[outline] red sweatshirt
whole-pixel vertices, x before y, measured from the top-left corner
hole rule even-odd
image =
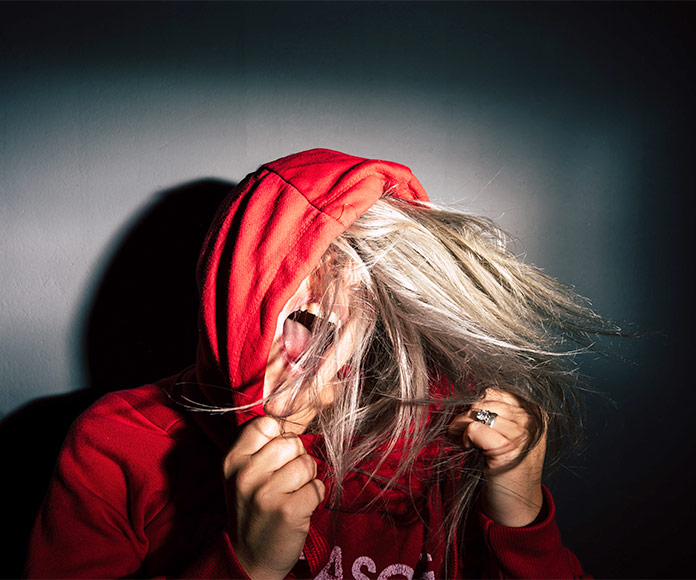
[[[198,279],[201,296],[199,347],[196,366],[153,385],[106,395],[76,421],[65,443],[32,536],[26,570],[29,577],[134,577],[245,578],[225,531],[226,515],[221,467],[223,457],[243,424],[264,412],[259,404],[235,414],[215,415],[187,410],[187,404],[229,406],[253,404],[262,397],[264,372],[280,312],[332,241],[388,190],[400,198],[427,201],[426,193],[407,167],[388,162],[360,159],[324,149],[296,154],[263,166],[234,189],[216,216],[199,260]],[[555,507],[547,490],[542,520],[526,528],[501,527],[479,512],[456,549],[446,550],[441,526],[448,492],[424,478],[412,477],[368,505],[381,490],[357,472],[346,481],[344,497],[338,510],[323,503],[315,511],[303,553],[291,577],[323,579],[433,579],[443,577],[447,557],[451,577],[573,578],[584,575],[575,557],[562,546],[554,518]],[[302,436],[308,452],[318,460],[320,477],[325,474],[319,436]],[[387,478],[399,459],[397,451],[379,472]],[[429,455],[424,452],[419,463],[427,470]]]

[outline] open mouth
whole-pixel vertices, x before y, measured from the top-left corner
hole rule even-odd
[[[283,326],[283,335],[284,355],[294,370],[303,371],[297,364],[302,355],[305,353],[309,345],[313,330],[322,319],[319,315],[320,311],[320,306],[316,303],[304,304],[300,309],[293,312],[285,319]],[[338,317],[332,312],[327,321],[336,327],[338,323]]]

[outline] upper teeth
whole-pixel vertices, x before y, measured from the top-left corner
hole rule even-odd
[[[306,311],[315,316],[320,318],[321,309],[318,303],[314,302],[314,303],[305,304],[300,307],[300,311]],[[338,315],[332,311],[329,315],[328,320],[333,324],[338,327],[340,325],[340,321]]]
[[[301,306],[300,311],[306,311],[313,315],[318,316],[320,312],[320,305],[317,303],[308,303],[310,304],[305,304]]]

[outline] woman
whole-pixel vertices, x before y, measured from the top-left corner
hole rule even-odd
[[[561,545],[550,494],[540,483],[548,441],[553,462],[561,436],[576,427],[573,376],[564,361],[589,344],[591,333],[615,332],[564,287],[508,253],[502,234],[487,220],[431,207],[420,183],[405,166],[313,149],[264,165],[231,192],[212,225],[199,260],[200,338],[196,366],[159,383],[108,395],[79,418],[68,437],[32,537],[27,566],[28,576],[302,578],[583,577],[579,562]]]

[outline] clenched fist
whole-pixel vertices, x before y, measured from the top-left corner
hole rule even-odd
[[[259,417],[245,426],[237,441],[229,451],[223,463],[228,511],[228,534],[238,560],[250,578],[268,580],[285,578],[298,560],[309,530],[311,515],[324,498],[325,490],[323,482],[317,479],[317,463],[307,453],[299,437],[294,434],[281,434],[278,421],[269,417]]]
[[[543,494],[541,484],[546,445],[545,436],[533,447],[519,464],[509,468],[525,449],[529,442],[531,418],[514,395],[494,388],[488,388],[485,397],[474,405],[470,411],[454,418],[449,429],[451,434],[460,438],[466,447],[476,447],[482,450],[486,459],[487,477],[482,497],[485,511],[497,523],[512,527],[526,526],[535,520],[539,514],[543,503]],[[488,410],[498,415],[492,427],[475,420],[477,410]]]

